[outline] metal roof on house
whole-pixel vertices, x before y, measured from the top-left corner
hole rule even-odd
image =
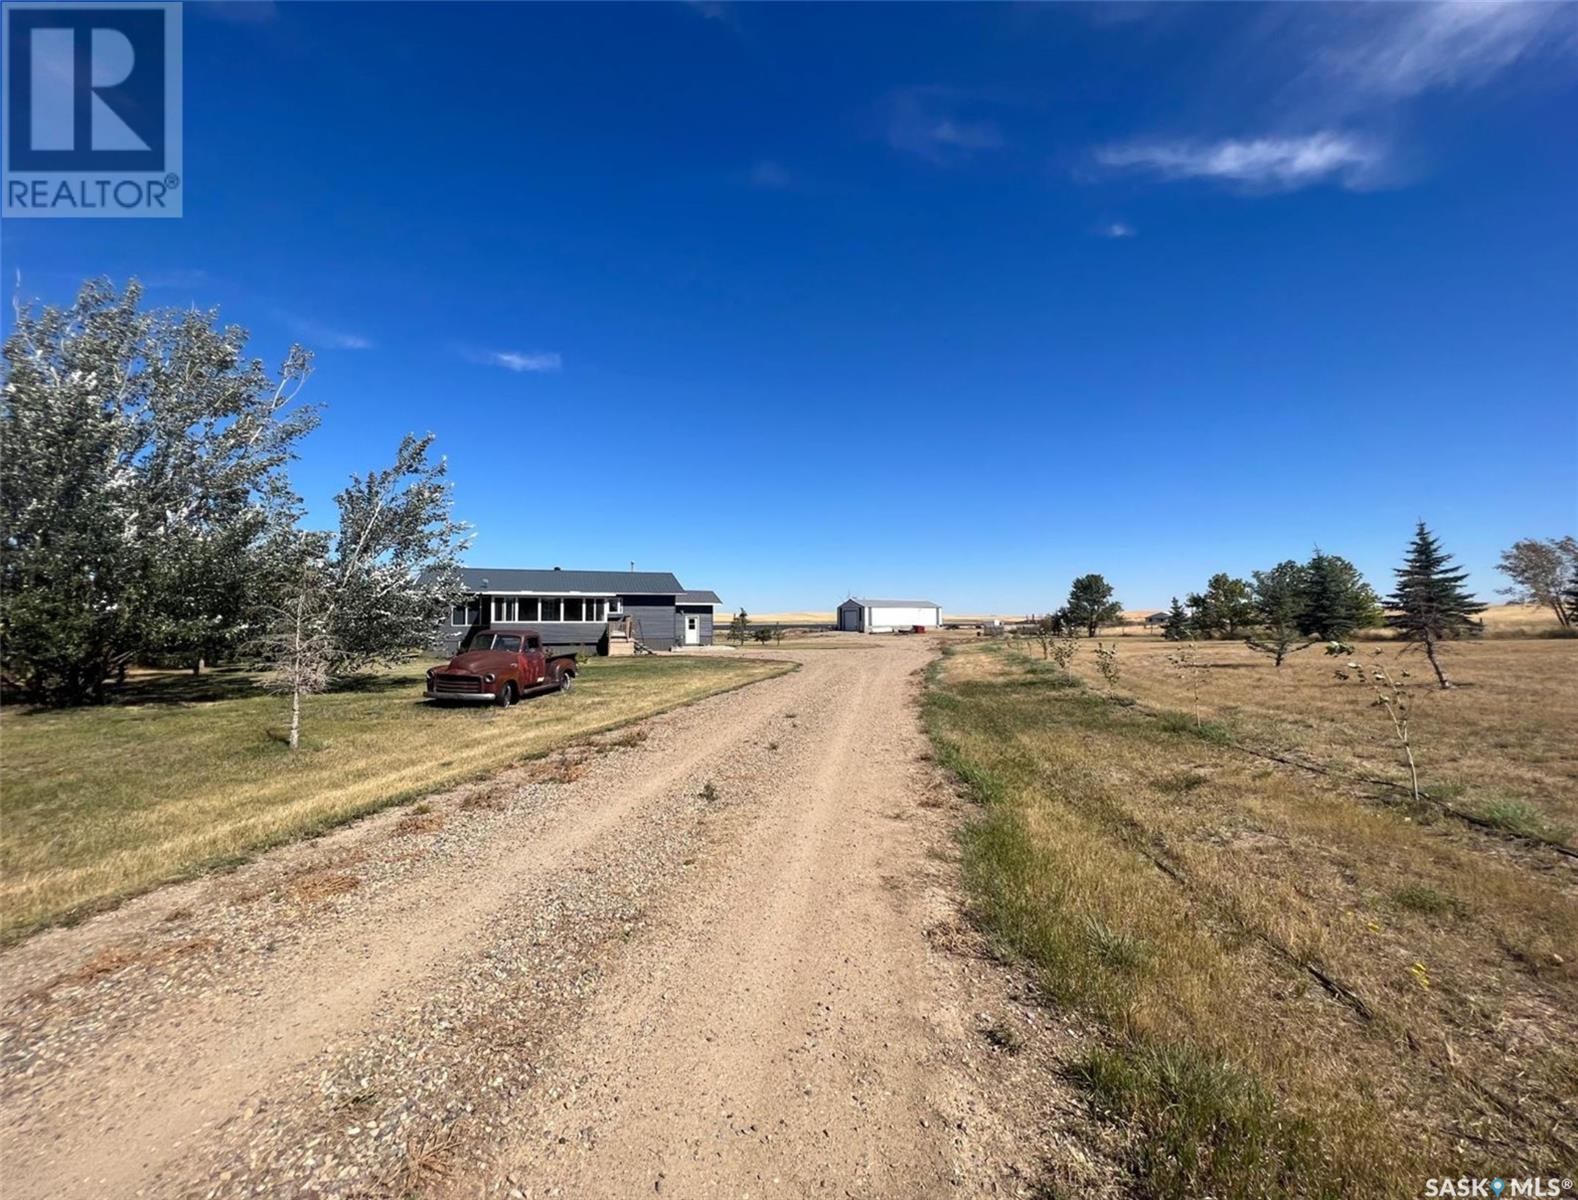
[[[593,595],[678,595],[685,591],[676,577],[668,572],[600,571],[548,569],[509,569],[464,567],[459,572],[465,587],[480,592],[518,592],[531,594],[578,593]]]
[[[941,607],[929,600],[903,599],[876,599],[856,597],[851,597],[845,603],[854,602],[864,607],[879,608],[936,608]]]
[[[676,597],[676,603],[682,605],[688,604],[699,605],[721,605],[721,598],[714,592],[710,590],[689,590],[678,593]]]

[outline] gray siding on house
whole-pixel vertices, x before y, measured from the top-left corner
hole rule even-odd
[[[699,617],[698,630],[700,645],[714,645],[713,609],[708,605],[680,603],[677,607],[677,633],[679,644],[684,644],[684,621],[691,616]]]
[[[624,598],[624,613],[633,620],[636,638],[652,650],[670,650],[682,639],[677,610],[671,597],[642,596]]]

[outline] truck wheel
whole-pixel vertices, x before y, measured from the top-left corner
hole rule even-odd
[[[497,705],[501,708],[508,708],[516,701],[515,686],[512,682],[506,682],[497,695]]]
[[[563,671],[559,672],[558,689],[562,692],[567,692],[571,690],[574,677],[573,672],[567,671]]]

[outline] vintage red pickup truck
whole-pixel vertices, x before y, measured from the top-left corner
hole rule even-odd
[[[491,702],[505,708],[529,693],[550,690],[568,691],[577,673],[576,654],[545,649],[537,631],[481,629],[473,632],[448,664],[427,671],[426,696],[437,702]]]

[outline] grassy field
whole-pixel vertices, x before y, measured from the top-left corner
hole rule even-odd
[[[422,662],[305,702],[302,750],[292,754],[281,741],[287,701],[258,693],[251,678],[242,672],[142,677],[114,706],[61,712],[8,709],[0,717],[6,784],[0,802],[0,940],[6,941],[210,867],[233,863],[274,844],[310,835],[357,816],[539,755],[582,737],[790,669],[787,664],[721,656],[590,660],[571,693],[529,700],[509,710],[430,707],[421,700]]]
[[[1540,842],[1470,825],[1349,774],[1404,779],[1381,731],[1385,719],[1313,649],[1281,673],[1242,645],[1206,645],[1198,724],[1192,685],[1166,661],[1166,643],[1132,638],[1119,647],[1120,678],[1110,696],[1084,646],[1071,674],[1011,646],[958,642],[934,669],[925,714],[941,760],[958,772],[984,806],[965,837],[965,867],[982,921],[1005,952],[1031,962],[1050,996],[1097,1021],[1101,1046],[1067,1068],[1122,1138],[1139,1193],[1160,1196],[1418,1196],[1431,1175],[1570,1174],[1578,1162],[1578,872],[1573,861]],[[1578,725],[1578,642],[1532,641],[1465,644],[1452,657],[1467,687],[1420,701],[1420,753],[1464,807],[1516,800],[1538,812],[1542,836],[1557,836],[1578,800],[1570,731]],[[1250,750],[1275,752],[1334,774],[1274,763]]]

